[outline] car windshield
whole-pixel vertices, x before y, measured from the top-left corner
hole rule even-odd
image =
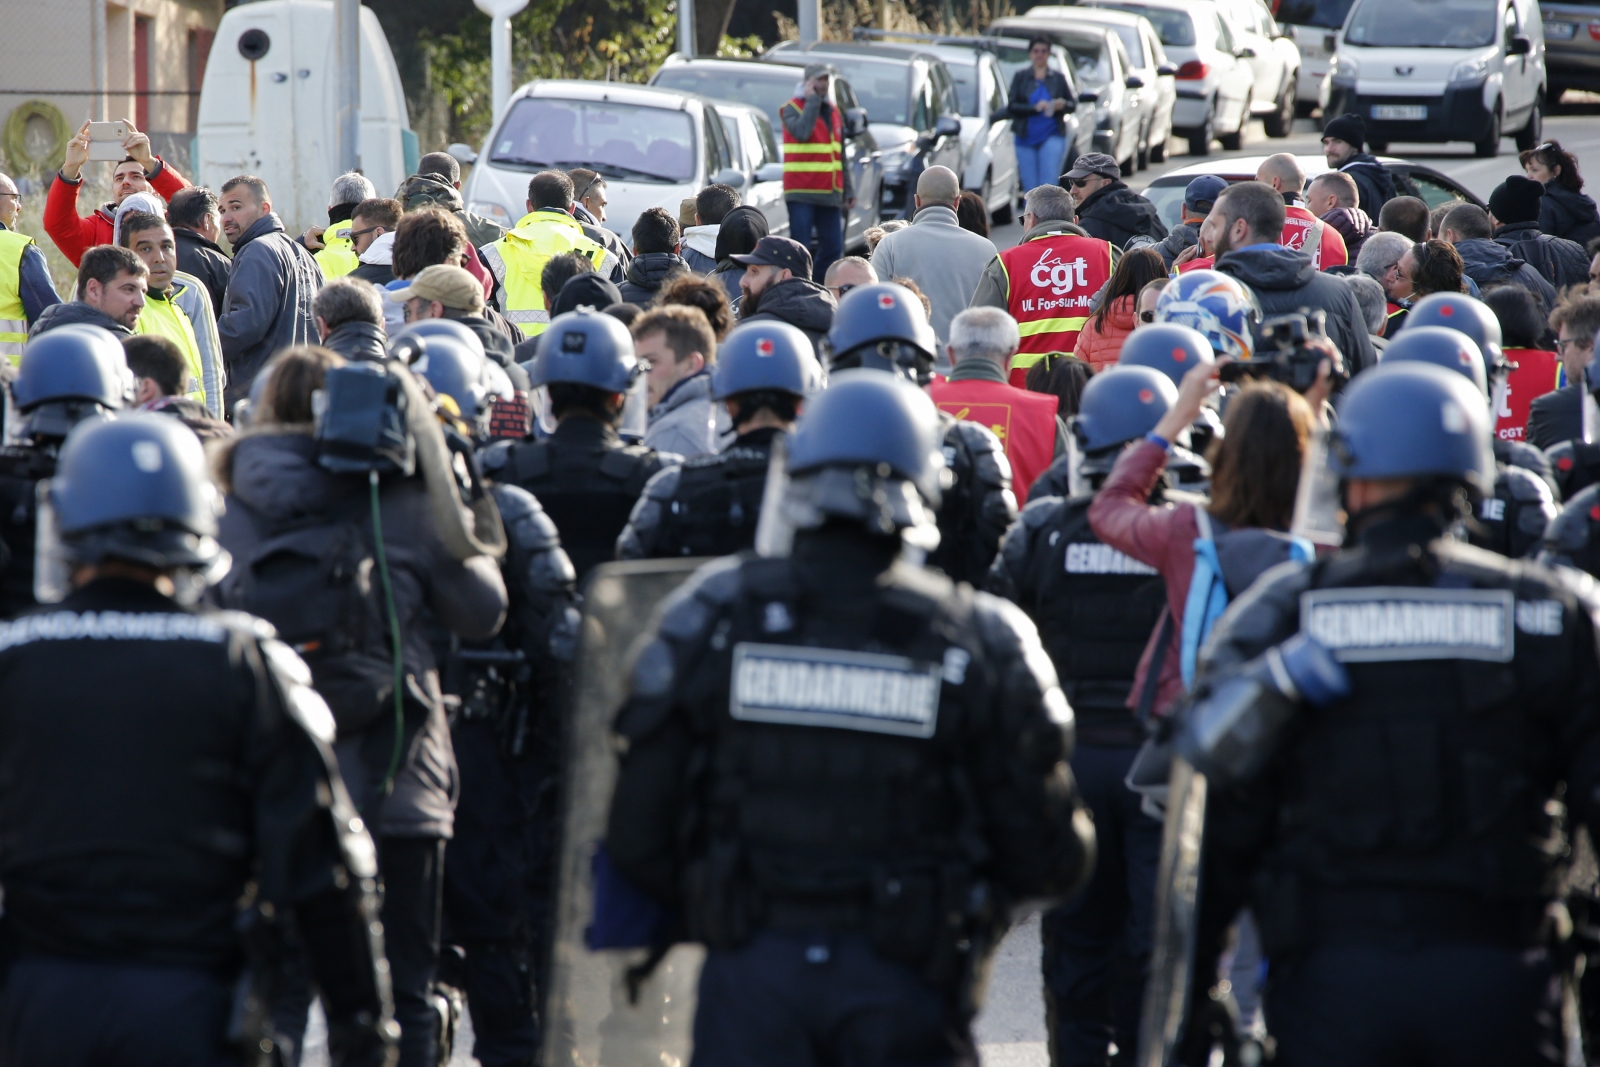
[[[1277,22],[1336,30],[1342,27],[1354,0],[1281,0],[1276,12]]]
[[[967,65],[947,60],[946,65],[953,81],[958,95],[958,106],[961,114],[969,117],[978,116],[980,112],[977,89],[977,64]]]
[[[684,111],[614,102],[525,97],[516,102],[497,134],[489,157],[492,164],[528,170],[590,168],[612,180],[683,183],[694,179],[696,150],[691,119]]]
[[[1361,0],[1350,14],[1344,41],[1355,46],[1407,48],[1462,48],[1487,46],[1495,42],[1498,25],[1496,5],[1480,0]]]
[[[1061,35],[1059,39],[1071,58],[1078,80],[1087,86],[1094,87],[1102,86],[1109,82],[1111,77],[1110,58],[1103,39],[1087,39]]]
[[[826,55],[819,58],[834,66],[849,81],[861,107],[867,111],[870,122],[906,125],[909,99],[908,80],[909,64],[844,55]]]
[[[1134,3],[1098,3],[1093,6],[1123,11],[1144,16],[1152,23],[1163,46],[1192,47],[1196,44],[1193,21],[1184,11],[1145,6]]]
[[[1146,187],[1142,194],[1155,205],[1162,221],[1170,229],[1181,224],[1183,199],[1189,178],[1184,178],[1165,183],[1163,179],[1159,179]]]
[[[662,68],[652,83],[656,86],[692,92],[714,98],[746,103],[764,110],[775,125],[780,123],[779,110],[783,104],[798,95],[803,73],[798,68],[762,67],[753,64],[745,70],[711,68],[686,64]]]
[[[1144,51],[1138,31],[1135,27],[1123,26],[1113,26],[1112,28],[1122,40],[1133,67],[1145,67]]]

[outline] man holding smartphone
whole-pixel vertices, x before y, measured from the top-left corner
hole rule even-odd
[[[73,266],[77,266],[88,247],[113,243],[115,210],[125,198],[135,192],[153,192],[166,200],[191,184],[152,152],[149,137],[138,131],[130,121],[122,119],[127,134],[121,142],[125,157],[115,165],[113,176],[113,201],[98,207],[89,217],[80,217],[77,208],[78,191],[83,183],[82,168],[90,159],[91,124],[87,121],[66,145],[64,163],[50,188],[44,214],[44,229]]]

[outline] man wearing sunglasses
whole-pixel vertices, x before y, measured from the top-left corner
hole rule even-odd
[[[0,173],[0,354],[15,366],[20,364],[21,352],[28,330],[45,308],[61,302],[53,286],[44,256],[31,238],[14,230],[20,211],[20,194],[12,179]]]
[[[1583,438],[1582,402],[1584,386],[1584,371],[1593,356],[1595,335],[1600,329],[1600,296],[1576,296],[1560,303],[1550,317],[1551,327],[1559,332],[1556,347],[1567,383],[1564,387],[1536,398],[1530,404],[1527,432],[1527,441],[1540,449]]]
[[[833,296],[836,302],[856,287],[877,283],[881,279],[870,261],[858,256],[848,256],[834,261],[828,268],[824,280],[824,285]]]
[[[1146,236],[1158,241],[1169,235],[1155,205],[1122,182],[1120,166],[1111,156],[1101,153],[1091,153],[1080,157],[1072,169],[1062,176],[1061,184],[1069,189],[1078,207],[1078,225],[1091,236],[1108,241],[1120,250],[1132,236]]]

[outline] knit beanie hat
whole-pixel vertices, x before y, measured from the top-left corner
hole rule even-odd
[[[1537,221],[1540,213],[1540,199],[1544,193],[1544,185],[1521,175],[1512,175],[1496,187],[1488,200],[1488,209],[1499,223],[1505,225]]]
[[[1324,126],[1323,136],[1342,140],[1352,145],[1359,151],[1364,148],[1366,132],[1363,119],[1358,114],[1349,113],[1335,117]]]

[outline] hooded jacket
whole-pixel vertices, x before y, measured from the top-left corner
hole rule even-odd
[[[819,344],[831,327],[837,304],[831,293],[821,285],[805,279],[791,278],[770,285],[743,307],[740,321],[754,321],[770,319],[789,323],[804,332],[816,348]]]
[[[760,238],[769,235],[770,227],[764,214],[756,206],[742,205],[728,212],[719,229],[714,254],[717,266],[709,273],[722,284],[736,313],[742,296],[741,282],[746,266],[731,259],[732,255],[748,255],[753,251]]]
[[[176,245],[178,269],[196,278],[203,284],[212,303],[213,316],[220,315],[223,309],[227,285],[233,263],[222,248],[196,231],[174,226],[173,231]]]
[[[1537,271],[1502,245],[1489,238],[1473,238],[1459,241],[1454,246],[1464,265],[1464,273],[1481,288],[1498,283],[1516,284],[1530,291],[1540,300],[1544,314],[1548,314],[1556,303],[1557,295],[1550,283]]]
[[[1115,248],[1122,249],[1133,236],[1143,235],[1160,240],[1168,236],[1168,230],[1161,221],[1155,204],[1130,188],[1119,179],[1092,194],[1079,205],[1077,223],[1090,236],[1109,241]]]
[[[383,327],[363,321],[355,320],[342,323],[332,329],[322,341],[322,346],[353,362],[384,362],[387,358],[387,336]]]
[[[715,254],[720,228],[720,224],[690,226],[683,230],[680,254],[692,271],[703,274],[709,274],[717,265]]]
[[[379,505],[387,563],[404,640],[402,654],[408,694],[400,765],[391,795],[369,819],[377,836],[451,837],[459,781],[427,624],[431,619],[466,640],[485,640],[498,630],[508,603],[499,568],[488,556],[457,562],[436,535],[429,499],[420,478],[384,480]],[[335,475],[316,464],[316,445],[308,426],[266,425],[226,442],[218,452],[214,471],[229,503],[217,537],[237,561],[247,561],[275,530],[293,524],[331,523],[350,513],[348,498],[365,499],[368,490],[363,475]],[[391,711],[352,733],[341,727],[336,749],[343,778],[360,808],[373,801],[394,749],[394,719]],[[371,513],[356,511],[357,525],[370,532]]]
[[[1106,314],[1103,328],[1097,326],[1097,316],[1092,315],[1079,334],[1073,355],[1088,364],[1094,373],[1117,363],[1122,345],[1135,326],[1135,296],[1125,295],[1114,299]]]
[[[50,185],[43,217],[44,229],[66,258],[77,268],[84,252],[90,247],[113,243],[114,218],[117,205],[109,202],[100,206],[87,217],[79,217],[77,207],[78,194],[83,184],[83,178],[70,182],[58,172]],[[146,176],[152,190],[166,201],[190,183],[158,156],[156,170]]]
[[[1354,265],[1364,242],[1379,229],[1366,212],[1359,208],[1350,208],[1338,206],[1321,216],[1321,220],[1336,231],[1344,241],[1347,253],[1347,262]]]
[[[1264,318],[1291,313],[1302,307],[1321,309],[1326,313],[1326,333],[1344,356],[1351,374],[1371,367],[1376,361],[1363,314],[1350,287],[1341,278],[1316,271],[1309,255],[1274,244],[1248,246],[1219,256],[1213,269],[1234,277],[1252,290],[1260,302]]]
[[[1361,152],[1351,157],[1339,170],[1348,174],[1356,183],[1359,194],[1358,207],[1371,218],[1377,218],[1384,203],[1393,198],[1396,194],[1393,176],[1371,153]]]
[[[119,341],[132,336],[132,332],[103,312],[85,303],[77,300],[50,305],[40,314],[28,332],[30,339],[61,326],[84,324],[99,326],[112,332]]]
[[[223,312],[217,324],[229,378],[225,396],[229,413],[240,398],[246,397],[257,372],[273,353],[293,345],[318,343],[312,304],[323,283],[323,274],[310,252],[289,237],[277,213],[268,213],[249,227],[234,245],[234,262]]]
[[[689,270],[689,266],[682,257],[673,253],[645,253],[636,256],[628,266],[626,278],[618,285],[623,301],[644,307],[652,302],[661,288],[671,276]]]
[[[470,242],[475,248],[484,246],[504,236],[507,228],[486,217],[466,211],[460,192],[438,175],[411,175],[402,185],[397,197],[408,212],[424,206],[435,205],[452,212],[463,224]]]
[[[650,411],[648,427],[643,438],[643,445],[664,453],[675,453],[686,459],[716,452],[722,433],[730,428],[726,409],[713,401],[711,391],[711,375],[708,368],[690,377],[676,382]]]
[[[1161,256],[1170,272],[1176,257],[1186,249],[1198,243],[1199,223],[1193,222],[1183,222],[1174,227],[1165,238],[1158,239],[1145,235],[1139,235],[1127,241],[1126,250],[1130,251],[1143,247],[1154,248]]]
[[[1543,196],[1540,201],[1538,228],[1545,233],[1575,242],[1583,246],[1600,235],[1600,220],[1595,201],[1584,193],[1571,190],[1553,181],[1545,184]]]
[[[1558,291],[1572,285],[1587,285],[1590,257],[1581,244],[1542,232],[1538,223],[1532,221],[1502,225],[1494,231],[1493,240],[1508,250],[1514,258],[1521,259],[1536,270]]]

